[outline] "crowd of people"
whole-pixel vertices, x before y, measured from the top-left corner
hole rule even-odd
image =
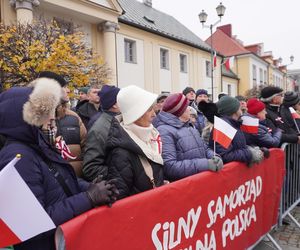
[[[205,171],[219,172],[226,163],[234,161],[242,162],[249,167],[259,163],[269,155],[269,148],[279,147],[283,142],[300,143],[298,120],[293,118],[289,108],[300,111],[300,99],[298,93],[290,91],[285,92],[276,86],[268,86],[262,89],[260,97],[247,99],[242,96],[232,97],[220,92],[218,101],[214,104],[209,98],[208,92],[203,89],[195,90],[189,86],[180,93],[164,93],[157,95],[133,85],[120,89],[115,86],[105,85],[101,87],[95,85],[79,89],[79,99],[75,107],[70,107],[68,84],[62,76],[47,71],[40,73],[38,78],[25,87],[14,87],[0,94],[0,171],[19,153],[22,157],[15,166],[18,171],[33,193],[57,226],[97,206],[106,205],[110,206],[117,200]],[[215,115],[237,130],[230,145],[227,149],[212,139]],[[15,246],[15,249],[54,249],[54,231],[49,231]],[[248,133],[240,130],[242,117],[250,117],[259,119],[258,133]]]

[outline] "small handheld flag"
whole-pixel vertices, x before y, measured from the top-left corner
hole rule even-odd
[[[216,116],[214,116],[214,120],[213,139],[216,143],[217,142],[225,148],[227,149],[230,145],[237,131],[237,130],[225,121]]]
[[[294,120],[295,119],[300,119],[300,115],[297,113],[293,107],[289,107],[289,109]]]
[[[258,134],[259,120],[259,119],[248,116],[243,116],[241,117],[242,121],[241,130],[244,132],[254,134]]]
[[[32,192],[15,168],[15,164],[20,160],[20,156],[18,155],[0,171],[0,199],[4,202],[1,202],[0,211],[0,248],[19,243],[56,227],[50,217],[46,212]],[[21,201],[27,201],[25,202],[20,202]]]

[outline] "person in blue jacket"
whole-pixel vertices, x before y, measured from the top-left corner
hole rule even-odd
[[[276,130],[272,130],[266,126],[266,113],[265,104],[256,98],[252,98],[247,101],[247,107],[248,113],[244,115],[252,117],[260,119],[259,120],[258,133],[256,134],[248,133],[244,132],[245,137],[246,139],[247,145],[252,145],[261,147],[272,148],[278,147],[280,144],[282,133],[282,131],[278,128],[274,129]]]
[[[90,183],[77,179],[74,171],[70,164],[64,160],[59,152],[55,150],[54,146],[55,136],[55,109],[60,102],[62,94],[62,89],[56,80],[45,78],[39,78],[29,87],[14,87],[4,92],[0,96],[0,133],[6,137],[6,142],[0,153],[0,172],[18,153],[22,156],[15,166],[17,170],[37,199],[53,221],[56,226],[57,226],[83,213],[96,206],[110,204],[115,201],[118,192],[115,187],[113,181],[107,182]],[[54,229],[14,246],[14,249],[31,250],[54,250]]]
[[[215,156],[212,150],[208,148],[196,129],[190,125],[189,121],[190,117],[190,110],[188,107],[189,100],[181,93],[177,93],[169,96],[165,101],[161,112],[157,116],[154,123],[160,133],[162,142],[162,155],[164,162],[164,174],[168,180],[173,181],[207,170],[216,171],[222,169],[223,165],[222,159],[218,156]]]
[[[235,161],[246,163],[249,166],[255,163],[258,163],[263,160],[263,152],[258,148],[247,146],[246,139],[243,133],[240,129],[241,121],[240,123],[239,119],[242,113],[239,101],[235,98],[226,95],[222,97],[217,103],[218,112],[222,119],[236,129],[237,131],[230,145],[226,150],[223,146],[216,142],[216,151],[222,158],[224,163]],[[209,143],[209,147],[213,148],[214,144],[212,138],[212,132]]]

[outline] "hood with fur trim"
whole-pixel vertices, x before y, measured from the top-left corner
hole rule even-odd
[[[59,103],[62,95],[61,87],[55,80],[44,78],[40,78],[35,81],[35,85],[32,92],[29,97],[29,100],[24,104],[23,109],[23,115],[24,121],[31,125],[38,127],[42,125],[50,118],[55,118],[55,110]]]
[[[35,144],[39,144],[41,133],[38,127],[42,125],[50,117],[54,117],[56,107],[59,103],[61,95],[61,87],[56,81],[44,78],[42,78],[35,84],[34,88],[30,87],[14,87],[4,92],[0,96],[0,134],[4,135],[9,139],[17,140],[26,143]],[[48,85],[51,84],[51,89]]]

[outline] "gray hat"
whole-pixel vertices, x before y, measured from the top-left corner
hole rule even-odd
[[[287,107],[288,107],[296,105],[300,101],[298,93],[292,91],[288,91],[284,94],[283,105]]]
[[[217,102],[217,106],[219,114],[222,115],[227,115],[229,116],[233,114],[239,110],[240,104],[238,100],[237,99],[226,95],[226,96],[221,97],[221,99]]]

